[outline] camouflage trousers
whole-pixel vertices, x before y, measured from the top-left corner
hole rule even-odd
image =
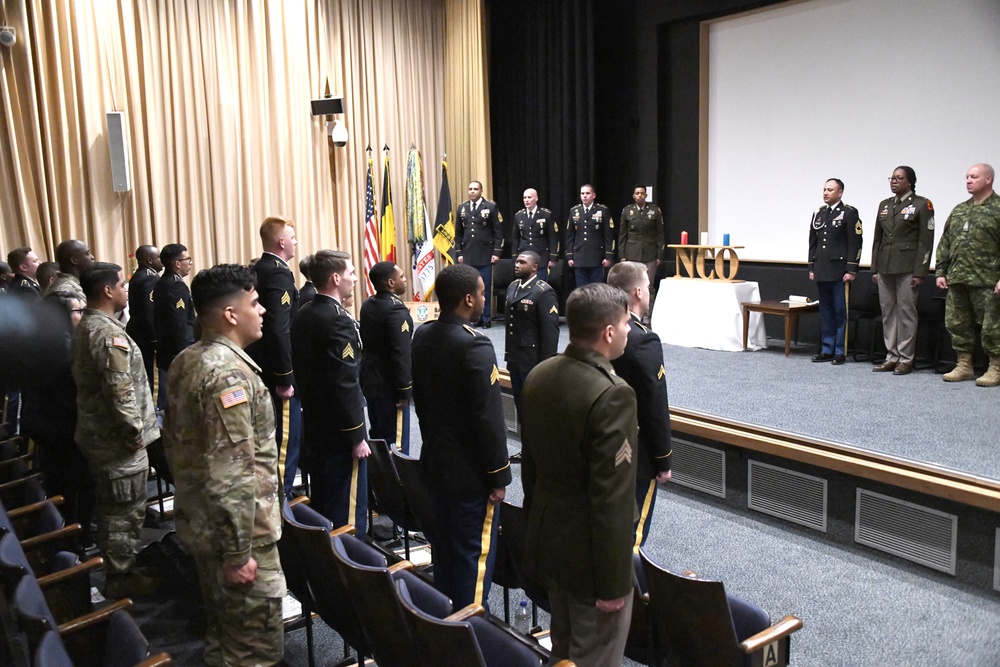
[[[953,349],[958,353],[974,353],[977,334],[981,328],[982,348],[992,357],[1000,356],[1000,298],[994,295],[993,287],[984,287],[955,284],[949,284],[947,293],[945,323],[952,340]]]
[[[95,493],[95,513],[97,517],[97,543],[106,566],[108,573],[124,573],[131,570],[135,561],[135,549],[139,541],[145,513],[147,470],[112,478],[108,471],[103,470],[94,473]]]
[[[222,572],[222,559],[197,552],[194,553],[206,615],[206,643],[204,661],[208,667],[265,667],[278,664],[284,659],[282,603],[286,590],[276,543],[268,545],[252,548],[251,555],[257,562],[257,575],[254,584],[237,586],[225,582]]]

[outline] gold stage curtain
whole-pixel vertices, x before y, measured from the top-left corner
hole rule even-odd
[[[262,252],[256,228],[266,215],[283,214],[296,221],[300,257],[325,247],[347,249],[361,264],[367,144],[374,149],[376,191],[381,189],[382,145],[389,144],[398,222],[404,220],[403,189],[406,155],[411,143],[423,152],[429,213],[436,213],[440,154],[450,152],[454,178],[489,180],[489,141],[481,0],[7,0],[0,19],[17,29],[17,45],[0,51],[0,200],[2,252],[25,243],[50,260],[59,241],[78,237],[89,244],[96,258],[123,264],[138,244],[185,243],[198,270],[217,262],[245,263]],[[132,191],[120,195],[113,192],[105,112],[125,111]],[[346,149],[337,149],[327,140],[325,121],[310,115],[310,100],[321,96],[328,78],[332,92],[345,97],[345,113],[338,117],[351,134]],[[397,254],[405,269],[410,259],[404,224],[397,224]],[[448,152],[446,137],[457,147]]]

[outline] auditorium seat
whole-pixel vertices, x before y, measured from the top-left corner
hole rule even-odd
[[[299,565],[303,570],[314,598],[315,610],[322,620],[344,640],[346,657],[351,647],[361,656],[372,655],[366,640],[358,618],[351,604],[341,578],[337,574],[337,568],[333,553],[332,539],[334,535],[354,533],[355,528],[351,526],[332,529],[330,521],[304,503],[290,505],[290,515],[283,515],[283,530],[291,534],[301,552],[302,561]],[[283,569],[287,570],[289,566],[283,562]]]
[[[79,659],[74,660],[67,651],[66,647],[57,632],[50,631],[46,632],[35,651],[33,663],[34,667],[81,667],[84,663],[100,667],[166,667],[173,664],[171,657],[166,652],[150,656],[148,643],[130,615],[124,609],[114,613],[110,619],[102,654],[98,660],[95,656],[89,656],[83,661]]]
[[[408,560],[410,556],[409,532],[419,529],[407,502],[403,486],[390,454],[391,447],[384,439],[368,440],[371,452],[368,461],[368,475],[369,487],[374,498],[379,512],[392,520],[394,533],[397,526],[401,526],[403,530],[404,557]]]
[[[492,295],[487,295],[487,299],[491,296],[495,298],[492,312],[494,317],[505,310],[507,290],[509,286],[516,278],[513,258],[504,258],[498,260],[493,266]]]
[[[788,664],[791,634],[802,627],[802,621],[793,616],[786,616],[772,626],[767,613],[759,607],[725,591],[722,581],[703,580],[689,574],[678,575],[652,563],[644,549],[639,549],[648,585],[649,609],[656,653],[659,660],[688,667],[748,667],[761,664],[781,666]]]
[[[523,508],[504,501],[499,509],[499,523],[494,570],[492,582],[504,588],[504,621],[510,623],[510,589],[522,589],[533,605],[541,608],[547,612],[551,612],[546,589],[525,574],[522,566],[527,530],[527,514]],[[533,625],[537,623],[537,610],[533,608]]]
[[[296,520],[290,506],[306,502],[309,498],[299,497],[290,502],[285,499],[282,504],[282,515],[283,531],[277,545],[281,562],[289,565],[283,568],[287,587],[290,592],[301,605],[306,634],[308,659],[310,667],[314,667],[315,662],[312,617],[316,604],[302,565],[304,561],[303,553],[295,539],[292,530],[288,529],[287,525]],[[290,629],[286,625],[286,633]]]
[[[388,567],[384,556],[375,549],[349,534],[333,537],[333,551],[338,570],[361,624],[374,658],[380,667],[419,667],[423,664],[416,643],[410,633],[394,587],[394,580],[406,581],[423,611],[443,618],[452,612],[451,600],[409,571],[413,566],[406,560]]]
[[[396,590],[406,621],[415,640],[423,667],[446,665],[461,665],[465,667],[540,667],[545,657],[509,632],[491,623],[483,617],[485,611],[482,606],[473,604],[445,618],[440,618],[428,613],[415,604],[410,588],[406,581],[400,580],[396,582]],[[561,660],[556,667],[570,667],[573,663]]]
[[[419,459],[409,456],[394,448],[390,448],[390,456],[401,481],[409,512],[414,523],[404,528],[409,530],[422,532],[427,539],[433,543],[434,537],[434,512],[430,493],[424,481],[420,465]]]
[[[41,483],[42,473],[36,473],[0,485],[0,503],[9,510],[40,502],[46,499],[46,492]],[[51,499],[54,501],[58,496]]]
[[[848,334],[853,361],[875,361],[875,351],[877,343],[882,339],[882,319],[877,286],[872,282],[870,272],[860,270],[851,284],[848,307],[848,330],[854,323],[853,334]]]

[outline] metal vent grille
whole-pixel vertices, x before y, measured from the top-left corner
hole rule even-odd
[[[725,467],[725,451],[687,441],[674,437],[672,441],[671,467],[672,471],[671,482],[722,498],[726,498]]]
[[[957,516],[859,488],[857,488],[855,540],[860,543],[949,574],[954,575],[956,567],[957,533]]]
[[[1000,528],[997,528],[995,534],[995,552],[994,556],[995,560],[994,573],[994,581],[993,586],[995,590],[1000,591]]]
[[[518,433],[518,427],[516,406],[512,395],[505,392],[501,394],[505,422],[507,431],[516,434]]]
[[[748,508],[823,532],[827,531],[827,480],[756,461],[750,460],[748,464]]]

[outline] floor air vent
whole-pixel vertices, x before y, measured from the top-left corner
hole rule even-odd
[[[672,473],[671,482],[722,498],[726,498],[725,469],[725,452],[719,449],[689,442],[675,437],[672,441],[671,465]]]
[[[748,464],[748,508],[821,531],[826,533],[827,501],[827,480],[756,461],[750,460]]]
[[[511,433],[518,434],[517,414],[516,407],[512,394],[502,393],[501,396],[505,422],[507,431]]]
[[[949,574],[954,575],[956,566],[957,528],[957,516],[858,488],[857,493],[855,541],[860,543]]]

